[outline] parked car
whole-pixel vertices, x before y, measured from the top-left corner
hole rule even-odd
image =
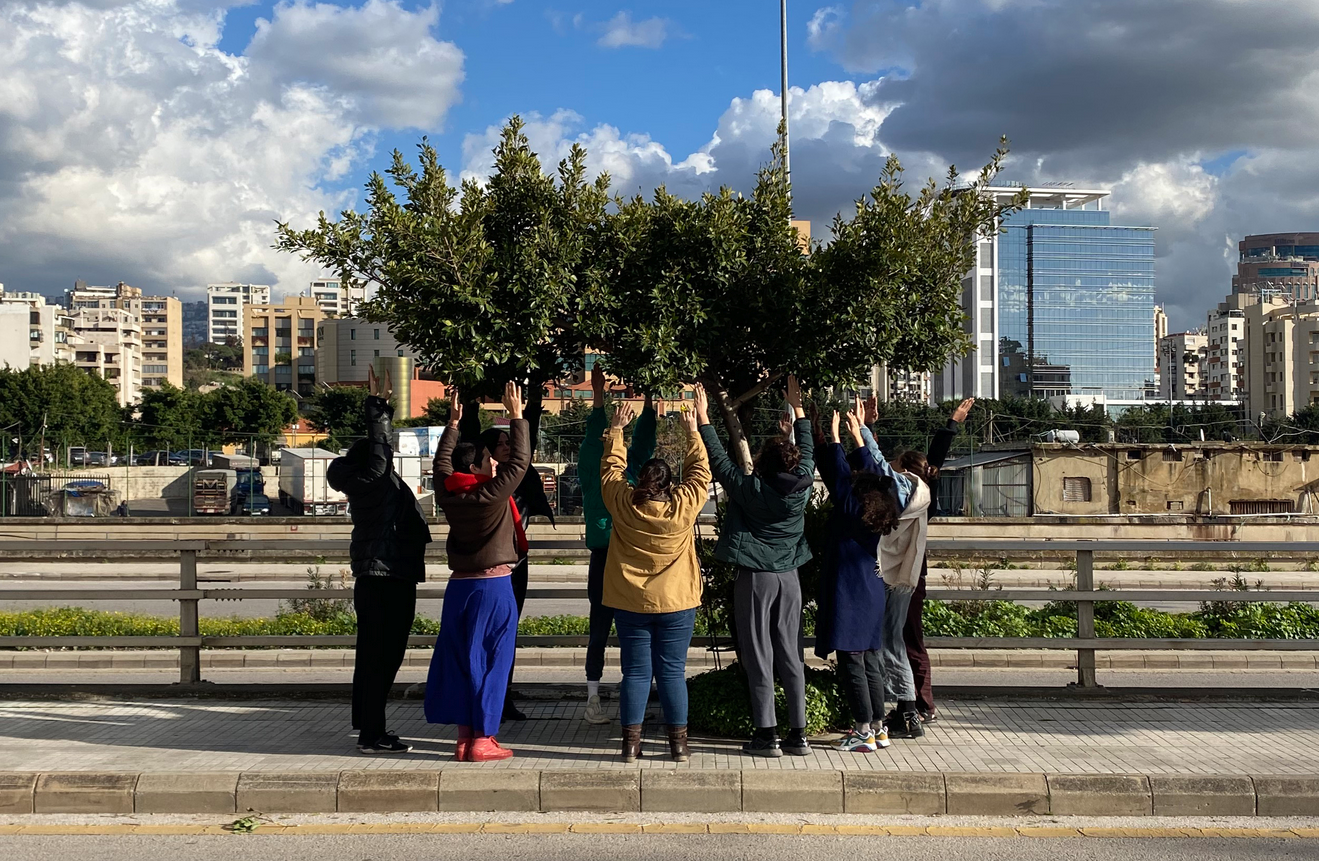
[[[558,477],[558,495],[559,513],[563,515],[575,515],[581,513],[582,505],[582,496],[578,464],[567,464]]]
[[[120,456],[111,454],[104,452],[84,452],[82,465],[91,466],[109,466],[119,464],[121,460]]]
[[[134,463],[139,466],[174,466],[187,465],[187,459],[180,454],[162,450],[141,453],[135,456]]]
[[[184,463],[194,466],[198,466],[209,468],[213,466],[212,459],[217,452],[213,452],[205,449],[192,449],[179,452],[176,454],[183,459]]]
[[[246,516],[262,516],[270,514],[270,499],[262,493],[253,493],[240,496],[236,496],[231,508],[231,514]]]

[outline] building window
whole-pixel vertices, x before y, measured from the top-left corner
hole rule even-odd
[[[1091,480],[1087,477],[1063,477],[1063,502],[1091,502]]]
[[[350,350],[350,366],[356,366],[357,362],[357,357],[356,350]]]
[[[1166,509],[1169,511],[1184,511],[1184,502],[1181,500],[1167,500],[1166,505]]]
[[[1162,452],[1162,460],[1165,462],[1178,462],[1182,461],[1182,454],[1180,451],[1173,449],[1167,449]]]
[[[377,328],[373,330],[374,332],[374,339],[379,341],[380,337],[380,330]]]
[[[400,357],[404,357],[404,350],[400,348],[400,349],[397,350],[397,356]]]
[[[356,329],[350,329],[350,340],[356,340]]]
[[[379,357],[380,355],[380,350],[376,348],[373,352],[374,357]]]
[[[1141,460],[1143,456],[1142,450],[1128,450],[1126,456],[1128,460]]]

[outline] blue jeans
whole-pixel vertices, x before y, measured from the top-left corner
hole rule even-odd
[[[914,592],[911,588],[895,587],[885,584],[885,607],[882,631],[883,659],[886,692],[890,700],[901,703],[916,701],[916,695],[913,671],[910,664],[904,636],[904,630]]]
[[[620,700],[620,721],[623,726],[643,724],[652,678],[656,681],[666,723],[672,726],[686,726],[688,721],[688,700],[685,672],[686,657],[693,633],[696,608],[676,612],[647,614],[616,610],[614,620],[620,643],[620,659],[623,677]]]

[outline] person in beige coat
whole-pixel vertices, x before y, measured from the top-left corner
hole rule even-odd
[[[688,434],[681,482],[674,482],[668,462],[654,457],[640,467],[635,487],[626,480],[627,456],[622,430],[632,418],[632,408],[624,402],[616,411],[605,439],[605,453],[601,466],[601,493],[613,523],[603,584],[603,604],[613,609],[621,650],[622,680],[620,702],[624,762],[634,762],[641,753],[641,731],[652,679],[656,681],[668,731],[671,757],[680,762],[688,760],[686,659],[701,598],[701,576],[693,527],[708,497],[711,472],[693,411],[682,413]]]

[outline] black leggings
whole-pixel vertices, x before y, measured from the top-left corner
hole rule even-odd
[[[870,723],[883,718],[885,705],[883,665],[880,650],[871,650],[862,652],[837,652],[838,677],[854,721],[858,723]]]
[[[378,576],[361,576],[356,579],[354,586],[354,605],[357,621],[352,699],[352,725],[360,731],[360,740],[366,743],[374,742],[386,732],[386,711],[388,698],[405,655],[416,606],[416,583],[392,577]]]

